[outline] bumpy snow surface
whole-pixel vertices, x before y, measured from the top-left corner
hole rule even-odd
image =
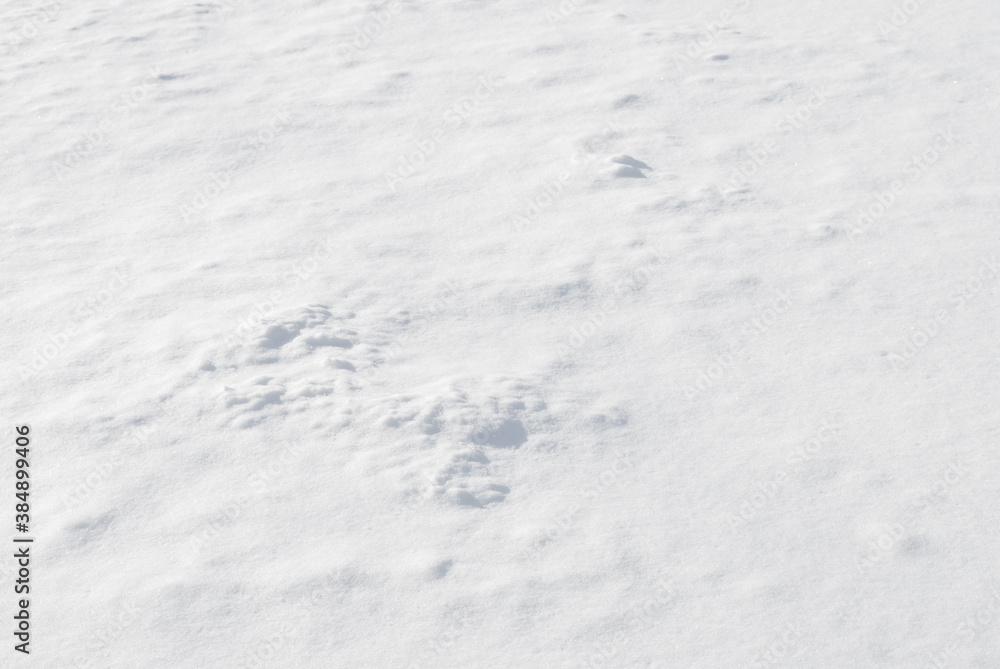
[[[6,2],[0,26],[3,360],[0,525],[4,667],[115,668],[293,667],[964,668],[999,667],[1000,236],[998,232],[1000,7],[995,0],[549,0],[447,0],[236,2],[60,2]],[[15,425],[31,426],[31,654],[14,651],[14,433]]]

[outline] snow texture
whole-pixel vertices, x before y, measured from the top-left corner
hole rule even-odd
[[[72,669],[329,667],[907,668],[1000,666],[1000,570],[997,559],[1000,452],[1000,236],[998,232],[1000,7],[994,0],[794,1],[443,0],[105,3],[5,3],[0,27],[3,338],[3,514],[12,515],[13,425],[32,426],[32,654],[16,653],[9,631],[0,666]],[[14,560],[3,558],[1,613],[13,616]]]

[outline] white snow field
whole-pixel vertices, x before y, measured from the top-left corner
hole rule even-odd
[[[533,667],[994,669],[1000,665],[1000,315],[1000,123],[1000,5],[993,0],[560,0],[445,0],[238,2],[7,1],[0,12],[3,422],[0,463],[0,611],[6,620],[0,666],[68,669]],[[16,651],[15,444],[16,426],[30,425],[30,655]]]

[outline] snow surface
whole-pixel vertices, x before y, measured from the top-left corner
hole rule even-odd
[[[4,482],[12,481],[13,424],[33,428],[32,655],[15,653],[9,632],[1,666],[78,668],[209,667],[931,667],[1000,667],[998,541],[998,278],[1000,6],[994,0],[795,1],[423,0],[164,3],[6,2],[0,23],[3,233]],[[2,559],[2,611],[13,616],[12,559]]]

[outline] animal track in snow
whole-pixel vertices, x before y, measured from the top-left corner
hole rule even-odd
[[[612,156],[609,160],[612,164],[610,170],[611,174],[616,177],[623,178],[647,178],[643,170],[652,170],[652,168],[645,163],[627,155],[623,155]]]
[[[427,476],[431,484],[428,492],[432,496],[443,498],[458,505],[481,508],[504,500],[510,491],[509,487],[490,476],[489,466],[492,462],[481,449],[469,449],[449,454],[438,462],[433,473]]]
[[[506,419],[498,424],[480,427],[473,431],[472,438],[475,443],[500,447],[518,447],[527,440],[527,433],[520,420]]]
[[[241,339],[228,341],[198,367],[224,384],[218,394],[215,408],[222,416],[222,423],[239,427],[251,427],[269,418],[323,407],[333,402],[332,396],[343,396],[357,391],[362,385],[355,377],[357,365],[349,359],[360,340],[357,331],[345,325],[355,316],[351,313],[334,313],[324,305],[310,304],[293,311],[269,318]],[[268,370],[269,375],[259,375],[263,368]]]
[[[613,109],[619,109],[635,105],[640,102],[641,98],[637,95],[633,94],[629,94],[617,100],[613,105]]]
[[[272,420],[288,420],[301,413],[319,439],[349,444],[346,456],[358,465],[358,476],[380,479],[412,508],[417,504],[442,503],[471,508],[485,508],[503,501],[512,489],[499,473],[518,450],[531,443],[531,434],[551,421],[546,404],[537,395],[532,384],[504,377],[454,379],[387,396],[371,397],[379,386],[365,383],[362,374],[392,360],[387,348],[411,327],[409,319],[389,318],[373,334],[353,326],[354,314],[336,314],[324,305],[313,304],[269,318],[243,341],[229,344],[201,366],[202,373],[221,385],[208,412],[218,415],[224,425],[247,429]]]
[[[291,317],[269,324],[255,342],[258,348],[275,350],[290,345],[299,352],[327,346],[348,349],[353,348],[354,344],[351,338],[356,337],[357,332],[341,327],[334,332],[326,329],[330,320],[337,320],[329,310],[321,305],[308,305]]]
[[[388,429],[408,436],[413,447],[395,458],[394,476],[403,487],[402,495],[412,504],[435,499],[462,506],[482,508],[503,501],[510,492],[510,487],[495,474],[499,461],[512,456],[512,451],[528,443],[530,429],[543,426],[548,420],[547,405],[536,397],[530,385],[512,379],[492,378],[480,383],[466,380],[454,382],[435,392],[403,395],[387,398],[368,407],[369,416]]]

